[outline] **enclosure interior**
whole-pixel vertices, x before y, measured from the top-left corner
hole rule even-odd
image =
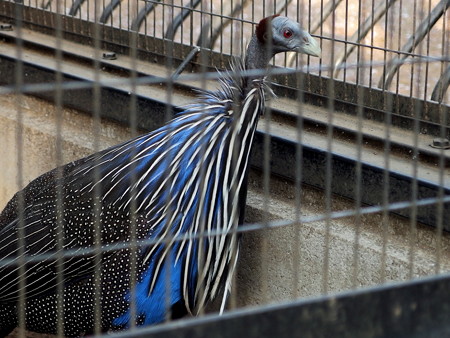
[[[320,327],[307,321],[301,323],[304,332],[323,332],[339,323],[334,311],[347,311],[348,299],[370,297],[380,292],[392,292],[393,301],[382,304],[367,319],[382,333],[390,332],[379,317],[382,311],[400,309],[413,315],[397,318],[419,323],[427,310],[433,318],[425,322],[429,325],[449,329],[444,319],[450,309],[426,294],[438,281],[448,288],[450,265],[450,130],[449,107],[450,55],[449,0],[426,0],[410,2],[399,0],[220,1],[216,0],[164,1],[137,0],[107,1],[4,1],[0,3],[0,187],[0,209],[20,189],[39,175],[60,165],[88,155],[159,127],[196,99],[196,89],[216,89],[221,70],[227,69],[233,56],[241,56],[259,19],[278,13],[296,20],[320,42],[322,54],[320,59],[290,52],[274,58],[268,78],[276,97],[267,103],[268,108],[259,123],[252,154],[245,224],[239,231],[242,235],[240,258],[226,315],[218,316],[216,303],[204,310],[214,324],[235,319],[241,329],[245,330],[245,320],[257,323],[262,312],[276,316],[277,310],[319,317],[327,324]],[[181,325],[187,330],[193,327],[206,334],[218,332],[201,319],[189,318]],[[168,323],[147,332],[167,335],[179,329]],[[351,333],[355,323],[343,320],[338,328]],[[419,288],[418,299],[407,298],[409,288]],[[325,310],[319,314],[309,310],[314,306],[324,306]],[[146,332],[134,327],[130,335]]]

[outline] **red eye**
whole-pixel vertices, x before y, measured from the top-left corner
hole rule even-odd
[[[288,39],[292,37],[293,34],[291,30],[287,29],[283,32],[284,37]]]

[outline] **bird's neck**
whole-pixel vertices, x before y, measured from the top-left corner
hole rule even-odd
[[[258,39],[256,35],[253,35],[248,46],[246,55],[245,60],[245,66],[246,70],[261,69],[266,69],[268,65],[270,60],[273,56],[273,52],[263,43]],[[263,73],[262,75],[251,77],[251,79],[264,79]]]

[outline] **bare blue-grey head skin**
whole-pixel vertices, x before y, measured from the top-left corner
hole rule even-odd
[[[256,30],[248,46],[245,62],[245,68],[249,70],[252,69],[263,69],[267,67],[271,58],[275,55],[279,53],[292,51],[318,57],[322,54],[318,43],[308,32],[301,28],[299,23],[283,16],[272,16],[264,19],[257,25]]]

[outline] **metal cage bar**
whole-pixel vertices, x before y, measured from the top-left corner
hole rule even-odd
[[[396,73],[405,59],[412,53],[415,47],[423,40],[430,30],[439,19],[450,6],[450,1],[446,0],[442,0],[435,6],[429,16],[422,21],[418,27],[416,31],[402,48],[401,51],[403,56],[392,59],[387,63],[390,65],[385,72],[384,77],[380,81],[378,87],[388,89]]]
[[[90,140],[89,153],[97,152],[109,142],[116,144],[160,127],[195,100],[195,90],[212,90],[225,76],[214,70],[233,61],[260,17],[280,13],[303,20],[303,25],[319,31],[323,55],[322,61],[286,56],[276,58],[267,75],[277,99],[271,102],[255,131],[249,173],[246,222],[231,234],[242,238],[238,272],[232,278],[234,287],[223,317],[217,314],[226,304],[214,304],[198,317],[172,322],[167,312],[163,325],[140,328],[142,317],[131,323],[124,336],[237,336],[293,336],[338,334],[345,336],[448,334],[448,302],[441,296],[448,291],[450,211],[450,141],[450,108],[446,99],[449,80],[447,47],[441,45],[442,56],[429,53],[431,30],[449,8],[443,0],[432,10],[427,0],[414,5],[414,25],[426,7],[431,14],[416,27],[420,36],[403,44],[402,10],[409,5],[402,1],[332,1],[193,1],[166,2],[157,1],[64,1],[41,8],[36,0],[26,2],[0,1],[0,91],[0,104],[5,103],[4,111],[0,111],[0,124],[17,114],[19,128],[15,132],[19,159],[27,159],[34,128],[30,124],[55,118],[56,145],[41,155],[46,163],[53,157],[58,166],[65,162],[65,122],[70,126],[80,119],[79,129],[93,130],[78,138]],[[58,293],[63,294],[64,261],[74,258],[96,256],[95,267],[101,267],[102,259],[122,250],[130,251],[129,318],[137,318],[139,277],[136,253],[141,249],[224,235],[225,231],[209,231],[200,223],[198,232],[181,236],[169,232],[165,238],[139,239],[140,218],[130,217],[130,241],[102,245],[100,208],[93,209],[93,246],[62,251],[64,239],[58,230],[58,251],[28,256],[0,258],[0,268],[17,265],[20,270],[40,262],[57,261]],[[101,268],[93,271],[94,323],[93,334],[101,334]],[[372,79],[389,66],[397,67],[390,80],[397,76],[396,90],[372,88]],[[401,90],[398,69],[405,64],[412,64],[407,95]],[[440,65],[440,76],[429,101],[421,89],[437,78],[434,63]],[[171,284],[170,254],[161,264],[165,287]],[[0,137],[0,162],[8,147],[9,128]],[[205,195],[207,166],[198,166],[202,184],[197,196]],[[27,178],[27,164],[21,160],[18,166],[20,187]],[[136,191],[130,190],[130,215],[137,213]],[[261,72],[232,70],[231,76],[259,76]],[[54,107],[55,113],[33,112],[45,103]],[[18,325],[25,327],[26,310],[19,310]],[[374,41],[381,29],[393,29],[383,33],[382,47]],[[62,337],[65,325],[59,316],[56,333]],[[14,113],[10,114],[7,100],[16,98]],[[132,172],[130,180],[134,186],[141,179]],[[161,304],[167,308],[171,297],[164,296]],[[56,305],[60,313],[64,308],[61,296]],[[207,149],[198,149],[198,155],[207,156]],[[397,53],[403,56],[389,60],[388,55]],[[297,69],[283,67],[296,61]],[[59,210],[64,209],[59,188]],[[22,230],[18,240],[23,244],[25,234]],[[21,304],[25,304],[25,290],[21,292]],[[411,50],[396,50],[395,45],[407,47]],[[104,179],[95,171],[96,183]],[[0,199],[4,180],[0,174]],[[447,40],[446,32],[441,33],[443,45]],[[343,70],[343,81],[334,78]],[[56,171],[56,178],[63,179],[64,173]],[[171,163],[176,153],[163,160]],[[100,193],[93,194],[99,206]],[[58,229],[64,225],[59,214]],[[24,289],[26,278],[21,276],[21,284]],[[195,294],[206,292],[200,287]],[[413,278],[431,276],[417,281]]]

